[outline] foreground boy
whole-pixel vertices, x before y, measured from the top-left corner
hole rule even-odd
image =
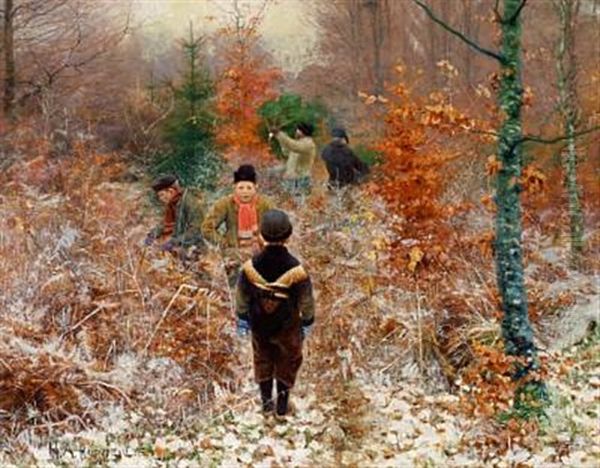
[[[255,378],[259,385],[263,412],[268,413],[275,409],[278,416],[284,416],[288,410],[289,391],[293,386],[302,361],[302,346],[304,337],[308,335],[314,320],[314,300],[311,281],[306,271],[297,259],[289,253],[285,245],[292,233],[292,226],[286,213],[279,210],[269,210],[263,216],[260,227],[260,232],[265,244],[264,249],[252,259],[244,263],[238,282],[237,291],[237,304],[238,334],[243,335],[252,332],[252,341]],[[277,396],[276,404],[273,400],[273,386],[276,381]]]

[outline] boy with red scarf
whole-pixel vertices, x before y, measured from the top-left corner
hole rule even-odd
[[[237,257],[230,266],[237,278],[237,268],[243,260],[250,257],[261,249],[258,233],[260,221],[263,213],[272,208],[271,202],[258,193],[257,177],[254,167],[250,165],[241,165],[234,173],[234,189],[233,194],[225,196],[215,202],[206,216],[202,225],[202,233],[205,239],[214,244],[218,245],[231,253],[235,252],[233,257]],[[219,233],[219,229],[223,224],[225,229],[224,234]]]

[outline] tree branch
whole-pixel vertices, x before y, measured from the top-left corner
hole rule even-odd
[[[449,32],[459,38],[465,43],[479,52],[490,57],[495,59],[501,63],[505,63],[505,58],[500,53],[492,51],[481,46],[471,39],[466,36],[461,32],[455,29],[437,17],[426,4],[419,0],[413,0],[414,3],[424,10],[429,18]]]
[[[579,131],[574,133],[570,135],[562,135],[562,136],[550,139],[545,139],[541,137],[532,135],[528,135],[523,137],[518,143],[520,144],[528,141],[536,143],[545,144],[554,144],[566,140],[570,138],[574,138],[588,134],[600,130],[600,125],[594,127]]]
[[[466,131],[471,134],[483,135],[490,136],[496,138],[496,139],[500,137],[500,134],[496,132],[476,129],[470,129]]]
[[[500,12],[499,7],[499,0],[495,0],[495,4],[493,9],[494,15],[495,20],[499,23],[501,23],[503,22],[503,18]]]

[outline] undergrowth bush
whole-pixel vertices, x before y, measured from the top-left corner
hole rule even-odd
[[[287,133],[288,135],[293,136],[297,124],[303,122],[311,124],[315,127],[315,136],[319,136],[319,131],[328,117],[328,111],[324,104],[318,101],[304,101],[300,96],[293,94],[284,94],[275,100],[269,101],[263,104],[260,108],[258,112],[262,119],[262,124],[259,130],[264,141],[268,141],[268,134],[270,129],[277,128]],[[281,147],[275,142],[271,142],[271,149],[277,156],[282,157]]]

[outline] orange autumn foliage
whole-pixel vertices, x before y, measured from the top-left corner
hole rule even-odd
[[[462,208],[445,204],[442,200],[449,182],[453,175],[449,163],[461,154],[459,148],[452,145],[478,124],[455,108],[444,93],[435,92],[423,98],[413,96],[405,83],[399,83],[390,89],[392,95],[389,100],[379,101],[387,107],[383,140],[375,148],[383,154],[383,163],[377,179],[370,187],[371,192],[385,200],[391,213],[397,217],[394,226],[399,239],[395,246],[398,270],[407,270],[413,273],[418,270],[413,259],[416,246],[424,253],[417,264],[426,266],[433,261],[446,263],[449,233],[448,219]],[[368,97],[364,100],[367,105],[373,104],[373,100]]]
[[[265,142],[260,139],[259,128],[261,120],[256,111],[264,102],[273,99],[277,96],[274,86],[281,77],[281,71],[269,65],[269,56],[259,47],[260,36],[258,30],[263,17],[257,16],[249,19],[243,26],[228,26],[219,30],[220,46],[219,55],[222,61],[222,71],[217,82],[217,113],[221,120],[216,141],[225,148],[225,155],[228,160],[243,150],[245,158],[263,160],[269,157],[269,151]]]

